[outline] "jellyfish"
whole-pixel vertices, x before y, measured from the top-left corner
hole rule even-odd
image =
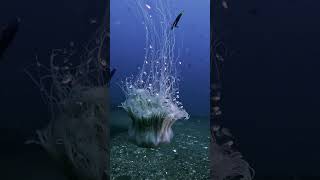
[[[175,29],[171,30],[172,21],[175,19],[175,15],[172,11],[170,1],[166,1],[158,0],[151,2],[143,0],[135,0],[134,3],[143,19],[143,23],[145,31],[145,55],[139,70],[134,76],[130,76],[125,79],[121,85],[121,87],[125,95],[125,100],[120,106],[125,110],[132,120],[128,132],[129,138],[139,146],[148,147],[155,147],[163,143],[169,143],[173,137],[172,126],[178,119],[189,119],[189,115],[184,108],[180,99],[179,92],[179,74],[178,67],[182,62],[176,54],[178,41],[176,43]]]

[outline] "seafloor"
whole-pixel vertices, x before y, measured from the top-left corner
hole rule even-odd
[[[116,111],[112,113],[111,124],[111,155],[110,159],[111,169],[111,179],[118,180],[148,180],[195,180],[200,179],[202,180],[209,179],[209,143],[210,139],[209,122],[209,118],[192,117],[188,120],[178,120],[173,126],[174,137],[170,144],[163,145],[157,148],[142,148],[137,146],[128,140],[127,129],[130,120],[124,112],[120,111]]]

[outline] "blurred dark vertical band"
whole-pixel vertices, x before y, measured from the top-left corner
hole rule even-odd
[[[110,15],[110,0],[106,0],[106,9],[104,22],[107,24],[105,26],[107,30],[106,47],[107,54],[106,56],[106,60],[109,68],[107,69],[109,76],[110,74],[110,53]],[[108,91],[108,96],[109,96],[107,104],[108,112],[108,118],[106,126],[107,132],[108,132],[107,137],[107,143],[108,151],[107,149],[108,154],[107,155],[108,159],[107,172],[109,173],[106,173],[107,175],[106,179],[110,180],[110,128],[109,124],[110,120],[110,94],[109,92],[111,91]]]
[[[219,87],[221,87],[220,84],[220,68],[219,63],[215,57],[215,40],[216,34],[214,30],[215,26],[214,25],[215,16],[214,5],[216,1],[215,0],[211,0],[210,3],[210,91],[210,126],[212,137],[212,139],[215,143],[215,138],[212,130],[216,123],[220,123],[221,119],[219,115],[215,112],[213,107],[220,107],[219,105],[219,101],[214,97],[220,97]]]
[[[216,0],[211,0],[210,5],[210,91],[210,126],[212,137],[215,142],[215,138],[212,131],[213,129],[221,126],[222,116],[221,106],[222,86],[222,74],[223,62],[217,55],[217,50],[219,46],[223,46],[222,42],[218,39],[218,31],[220,22],[219,20],[218,5],[217,7],[218,1]]]
[[[213,125],[213,119],[212,108],[211,108],[213,104],[212,99],[213,93],[212,89],[213,79],[213,53],[212,49],[213,39],[213,8],[213,1],[211,0],[210,3],[210,127],[214,126]]]
[[[104,29],[105,27],[107,32],[106,45],[106,61],[109,68],[106,70],[109,72],[106,72],[110,75],[110,52],[110,0],[106,0],[106,7],[104,21]],[[107,101],[109,101],[105,104],[107,104],[107,114],[108,118],[106,121],[105,127],[106,129],[106,137],[107,157],[107,161],[108,163],[106,169],[107,173],[105,173],[106,177],[104,177],[104,180],[109,180],[110,178],[110,137],[110,129],[109,125],[110,119],[110,99],[109,94],[110,94],[108,90],[107,98],[108,97]]]
[[[211,136],[209,160],[210,158],[210,179],[213,179],[213,175],[212,177],[213,171],[213,147],[213,143],[216,142],[216,139],[214,135],[213,128],[215,117],[214,119],[213,109],[212,107],[214,106],[215,102],[213,102],[213,97],[215,93],[213,89],[213,85],[215,81],[214,78],[214,54],[213,48],[214,36],[214,29],[213,31],[214,25],[213,27],[214,21],[214,0],[210,0],[210,130]]]

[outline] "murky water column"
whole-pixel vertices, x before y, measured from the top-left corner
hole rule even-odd
[[[109,156],[107,135],[109,134],[107,127],[108,109],[107,107],[108,103],[107,94],[109,77],[108,76],[108,66],[104,52],[108,32],[104,25],[97,32],[92,40],[85,45],[85,50],[81,51],[75,51],[74,42],[70,42],[70,46],[65,48],[52,50],[50,58],[49,65],[42,65],[37,57],[35,67],[28,68],[26,72],[39,88],[44,102],[48,104],[51,117],[50,122],[45,129],[37,131],[38,139],[29,141],[27,143],[35,143],[41,145],[48,153],[64,173],[68,179],[76,179],[80,180],[89,179],[94,179],[99,180],[106,179],[109,173],[109,169],[108,160]],[[78,52],[86,52],[79,54]]]

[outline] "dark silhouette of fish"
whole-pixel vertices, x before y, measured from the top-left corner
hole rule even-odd
[[[183,14],[183,12],[181,12],[176,18],[171,27],[171,30],[173,30],[173,28],[177,28],[178,26],[178,22],[180,21],[181,17]]]
[[[15,37],[17,32],[19,28],[20,22],[20,18],[16,18],[9,22],[0,29],[0,59],[2,59],[3,55],[8,47],[9,47]]]

